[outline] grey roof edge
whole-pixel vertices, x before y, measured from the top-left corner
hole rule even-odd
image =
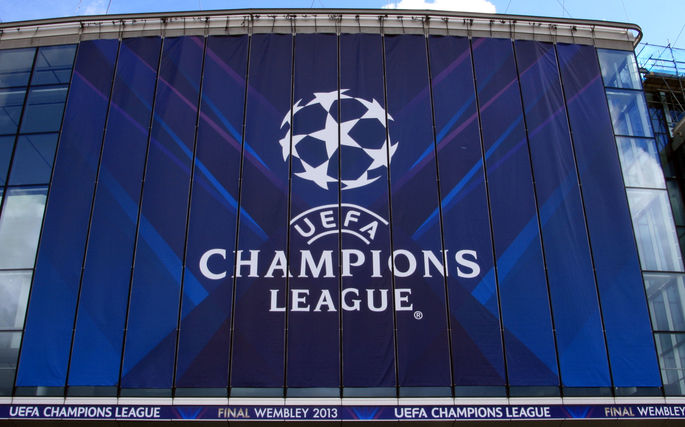
[[[519,25],[528,24],[535,34],[534,26],[545,24],[556,33],[557,27],[566,29],[572,37],[577,28],[584,28],[586,34],[579,36],[587,38],[589,32],[593,40],[596,34],[603,34],[600,38],[627,41],[636,47],[642,38],[642,29],[636,24],[621,22],[581,19],[518,15],[428,10],[389,9],[287,9],[238,9],[199,11],[138,13],[65,17],[0,23],[0,39],[39,37],[44,36],[41,30],[49,28],[59,28],[60,30],[49,35],[81,34],[86,27],[98,26],[99,31],[121,32],[123,27],[128,23],[139,21],[158,20],[166,26],[167,22],[190,19],[209,22],[218,18],[244,18],[249,17],[250,21],[261,18],[273,18],[275,24],[277,17],[292,20],[313,18],[320,17],[335,21],[337,17],[343,18],[366,19],[366,23],[358,25],[368,26],[369,18],[378,20],[383,28],[383,20],[390,22],[391,17],[401,24],[403,32],[406,25],[410,25],[410,20],[421,20],[425,31],[433,33],[432,29],[425,29],[427,23],[431,20],[436,21],[463,20],[464,26],[470,29],[474,22],[481,25],[481,34],[485,25],[489,22],[491,33],[494,25],[500,27],[494,32],[500,34],[506,32],[506,27],[511,27],[510,33],[531,33]]]

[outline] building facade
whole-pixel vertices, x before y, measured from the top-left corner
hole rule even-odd
[[[685,310],[678,293],[684,265],[633,49],[640,29],[627,24],[490,15],[371,11],[271,11],[103,17],[6,24],[0,38],[0,180],[0,288],[3,310],[0,418],[359,420],[437,419],[683,418],[685,390],[679,349]]]

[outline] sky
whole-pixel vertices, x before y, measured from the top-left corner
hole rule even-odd
[[[0,21],[4,22],[79,15],[177,11],[254,8],[387,8],[431,9],[560,17],[604,20],[637,23],[643,30],[644,36],[643,41],[651,44],[671,46],[685,50],[685,0],[504,0],[277,0],[70,0],[0,0]]]

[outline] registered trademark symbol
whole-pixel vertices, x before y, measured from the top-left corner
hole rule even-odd
[[[423,318],[423,314],[422,312],[417,310],[417,311],[414,312],[414,318],[417,320],[421,320]]]

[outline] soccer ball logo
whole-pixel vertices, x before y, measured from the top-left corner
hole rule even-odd
[[[281,125],[286,131],[285,135],[280,141],[284,162],[292,154],[292,170],[294,175],[312,182],[324,189],[337,188],[339,163],[342,164],[340,179],[342,190],[362,187],[376,181],[381,175],[383,167],[387,167],[398,146],[397,142],[389,147],[386,138],[386,110],[374,99],[370,101],[346,95],[347,89],[342,89],[338,98],[338,92],[316,93],[311,101],[303,105],[300,99],[293,105],[292,112],[294,126],[291,125],[291,110],[286,114]],[[338,112],[340,112],[340,124],[338,124]],[[338,132],[340,132],[340,144],[338,144]],[[292,134],[292,153],[291,150],[291,132]],[[387,120],[394,120],[388,115]]]

